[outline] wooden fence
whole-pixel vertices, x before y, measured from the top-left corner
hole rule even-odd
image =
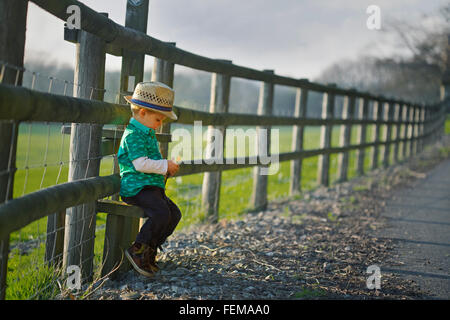
[[[394,161],[418,153],[427,145],[435,142],[442,136],[445,122],[445,109],[448,104],[448,81],[444,81],[441,102],[431,105],[424,105],[342,88],[276,75],[273,70],[260,71],[235,65],[231,61],[206,58],[177,48],[175,43],[166,43],[145,34],[149,0],[143,0],[139,6],[128,2],[125,27],[116,24],[104,14],[98,13],[76,0],[29,0],[65,22],[68,16],[66,10],[69,5],[77,5],[81,10],[81,30],[65,30],[65,39],[77,43],[77,61],[74,81],[99,90],[81,91],[75,98],[34,91],[20,86],[28,0],[0,0],[0,13],[2,21],[1,39],[15,38],[8,46],[2,46],[0,58],[3,62],[0,79],[0,194],[6,200],[0,206],[0,263],[0,299],[5,297],[10,234],[43,217],[48,217],[46,260],[64,267],[82,262],[81,268],[84,281],[92,281],[93,239],[95,235],[95,217],[97,212],[108,212],[106,227],[102,275],[110,273],[122,258],[122,251],[133,241],[143,214],[140,209],[120,202],[117,196],[120,186],[119,174],[99,177],[99,162],[101,157],[116,152],[120,137],[101,127],[106,124],[117,125],[119,134],[131,116],[129,108],[124,103],[115,104],[103,102],[105,54],[111,54],[123,57],[120,87],[122,96],[128,94],[129,81],[142,82],[144,54],[155,57],[152,79],[173,86],[174,68],[176,64],[212,73],[210,112],[204,112],[173,106],[178,118],[177,123],[192,124],[197,120],[224,133],[227,126],[256,126],[261,129],[276,126],[293,126],[292,151],[278,154],[279,162],[291,161],[290,194],[300,193],[302,159],[319,155],[318,183],[327,187],[330,183],[330,154],[338,154],[338,180],[347,180],[349,161],[349,151],[357,150],[357,174],[364,174],[364,160],[367,155],[367,148],[372,148],[371,168],[377,168],[380,157],[384,166],[389,166],[390,152],[393,144]],[[71,163],[68,182],[12,199],[18,124],[24,121],[38,121],[72,123],[72,127],[64,127],[62,131],[71,135]],[[247,156],[222,164],[207,164],[203,158],[201,164],[182,164],[177,176],[203,173],[202,206],[212,221],[217,221],[222,170],[253,167],[254,181],[250,205],[257,211],[267,207],[267,175],[261,175],[259,158]],[[228,112],[231,77],[261,81],[258,114],[235,114]],[[295,112],[293,117],[274,116],[272,111],[275,84],[296,88]],[[322,119],[307,118],[308,94],[312,91],[323,93]],[[321,130],[320,148],[308,150],[303,149],[305,126],[319,126]],[[167,156],[170,138],[170,122],[157,135],[163,156]],[[331,147],[332,126],[341,126],[340,147]],[[339,120],[334,117],[336,96],[344,96],[342,116]],[[367,143],[367,125],[374,125],[375,141]],[[350,144],[350,134],[353,126],[357,127],[357,144]],[[387,129],[380,141],[380,130],[384,125]],[[120,270],[126,270],[130,266],[123,262]],[[369,103],[373,106],[373,115],[369,116]],[[112,195],[115,200],[101,200]],[[8,65],[19,66],[9,70]]]

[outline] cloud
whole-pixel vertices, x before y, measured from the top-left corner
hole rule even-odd
[[[381,40],[378,33],[367,30],[365,25],[367,17],[366,9],[369,4],[379,5],[382,11],[382,19],[390,16],[403,19],[414,18],[421,12],[431,11],[444,2],[440,0],[421,1],[417,0],[342,0],[338,1],[312,0],[249,0],[245,1],[231,0],[216,0],[212,1],[198,0],[171,0],[150,0],[148,33],[152,36],[164,41],[175,41],[180,48],[208,57],[232,60],[236,64],[258,69],[275,69],[275,73],[295,77],[313,77],[330,64],[344,58],[354,58]],[[62,38],[63,34],[62,22],[56,19],[30,3],[29,18],[31,25],[27,32],[27,48],[29,52],[46,50],[50,56],[60,60],[74,61],[74,46],[65,42]],[[86,0],[82,2],[99,12],[108,12],[110,18],[120,24],[124,25],[126,2],[122,0]],[[120,69],[120,62],[113,58],[110,67]]]

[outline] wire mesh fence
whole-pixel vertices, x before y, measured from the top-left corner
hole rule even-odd
[[[99,157],[88,156],[83,159],[70,159],[70,134],[72,123],[50,122],[25,122],[15,123],[18,127],[15,167],[12,158],[8,169],[1,173],[10,175],[9,183],[14,184],[13,198],[17,198],[52,186],[67,182],[70,169],[80,163],[88,161],[84,177],[88,177],[89,163],[101,160],[99,176],[118,173],[115,165],[116,153],[103,154]],[[62,240],[69,225],[64,221],[67,213],[63,211],[38,220],[10,235],[10,250],[8,262],[7,291],[6,299],[42,299],[53,298],[60,293],[67,275],[62,268],[63,256]],[[183,213],[183,218],[177,230],[204,221],[206,217],[201,207],[201,191],[203,173],[168,179],[166,194],[175,201]],[[223,173],[222,193],[220,211],[221,217],[233,218],[249,209],[249,191],[252,181],[251,168],[229,170]],[[82,250],[87,243],[94,242],[94,256],[85,256],[81,251],[79,265],[93,257],[94,278],[99,279],[103,252],[106,214],[99,212],[95,215],[83,216],[79,219],[70,221],[71,225],[82,224],[78,244],[64,250]],[[67,96],[78,95],[82,85],[41,73],[3,63],[1,69],[3,74],[7,68],[17,71],[17,79],[23,77],[22,86],[38,91]],[[112,140],[120,139],[122,132],[119,126],[105,124],[104,129],[108,130]],[[84,237],[85,229],[95,225],[95,235],[88,238]],[[250,142],[248,152],[241,152],[238,156],[252,155]],[[93,129],[93,124],[89,124],[89,135]],[[108,92],[116,95],[118,101],[120,93]],[[89,88],[93,93],[97,88]]]
[[[55,296],[60,290],[63,273],[61,268],[63,239],[66,227],[64,223],[65,211],[38,220],[15,232],[10,235],[10,250],[8,262],[7,291],[6,298],[17,299],[50,298]],[[11,160],[5,174],[9,175],[8,185],[15,184],[12,189],[14,199],[36,191],[67,182],[70,168],[75,166],[87,160],[86,175],[91,161],[98,161],[102,158],[89,156],[85,159],[70,159],[70,135],[62,129],[72,125],[67,123],[43,122],[21,122],[14,125],[11,130],[17,131],[17,145],[11,140],[10,147],[16,147],[16,151],[11,153]],[[8,70],[13,70],[17,73],[14,85],[18,86],[18,79],[23,78],[22,86],[38,91],[67,96],[77,95],[82,85],[40,73],[2,63],[1,69],[0,84],[3,80],[3,76]],[[104,218],[92,215],[83,217],[71,223],[80,223],[84,226],[92,224],[94,220],[100,220],[95,224],[100,231],[104,226]],[[113,174],[112,166],[114,154],[103,158],[100,174]],[[66,250],[79,250],[88,242],[96,241],[95,237],[85,239],[82,228],[80,237],[83,241]],[[88,131],[92,131],[93,125],[90,123]],[[6,199],[10,198],[10,194],[5,194]],[[100,254],[95,261],[99,263]],[[93,257],[85,257],[81,255],[85,260]],[[92,93],[97,88],[90,88]],[[15,169],[13,162],[15,156]]]

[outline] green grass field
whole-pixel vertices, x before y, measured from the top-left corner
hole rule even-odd
[[[61,134],[61,124],[21,124],[19,131],[17,158],[17,168],[14,186],[14,197],[19,197],[34,191],[67,181],[69,152],[69,136]],[[43,218],[10,235],[11,251],[8,264],[8,281],[7,299],[48,299],[58,292],[55,281],[50,281],[57,272],[47,267],[43,263],[47,218]],[[253,167],[223,171],[219,205],[219,219],[237,219],[252,209],[249,204],[253,182],[252,173]],[[205,216],[201,211],[201,190],[203,174],[192,175],[169,179],[167,183],[167,194],[181,209],[183,217],[176,231],[190,225],[204,221]],[[268,177],[268,201],[289,197],[290,161],[280,163],[279,172]],[[318,156],[303,159],[303,165],[301,181],[303,190],[314,189],[317,185]],[[95,246],[95,266],[98,271],[101,262],[106,216],[99,212],[96,223],[97,227]],[[304,149],[319,149],[320,133],[319,127],[305,127]],[[271,127],[279,130],[279,153],[291,151],[292,127]],[[111,156],[102,159],[100,176],[113,174],[113,162]],[[333,184],[337,179],[337,168],[338,154],[333,154],[330,158],[330,183]],[[349,180],[356,175],[356,151],[351,151],[349,159]],[[253,144],[247,141],[246,148],[237,150],[236,157],[254,155],[254,150],[248,147]],[[339,138],[340,126],[333,126],[332,147],[339,146]],[[371,148],[367,148],[365,160],[365,171],[369,170],[371,154]],[[373,141],[373,126],[368,126],[368,142]],[[353,127],[351,139],[351,144],[356,144],[356,126]],[[191,126],[173,125],[172,132],[178,128],[185,128],[190,131]],[[276,142],[272,134],[272,153],[276,153]],[[169,156],[178,143],[173,142],[169,147]],[[446,131],[450,127],[447,120]],[[379,137],[383,136],[383,126]],[[391,155],[391,164],[393,160],[393,149]],[[28,247],[24,253],[23,246]],[[226,147],[229,140],[227,135]],[[203,140],[202,146],[207,145]]]

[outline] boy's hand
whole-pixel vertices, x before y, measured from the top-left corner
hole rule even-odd
[[[167,173],[169,176],[173,176],[179,169],[179,165],[175,162],[171,160],[168,160],[168,168]]]

